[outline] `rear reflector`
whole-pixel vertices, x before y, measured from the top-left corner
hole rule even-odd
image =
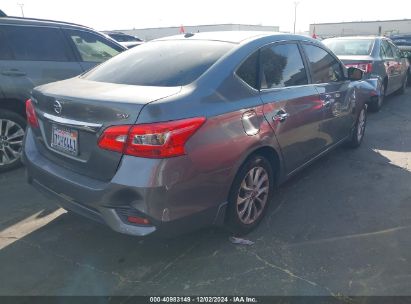
[[[184,146],[188,140],[202,125],[207,120],[203,117],[192,118],[174,121],[145,124],[130,126],[115,126],[107,128],[100,137],[98,144],[100,148],[139,157],[154,158],[165,158],[179,156],[185,154]]]
[[[150,224],[149,220],[141,217],[133,216],[128,216],[127,219],[128,222],[139,225],[148,225]]]
[[[26,102],[26,113],[27,121],[30,126],[34,128],[38,128],[39,126],[39,124],[35,110],[31,99],[28,99]]]

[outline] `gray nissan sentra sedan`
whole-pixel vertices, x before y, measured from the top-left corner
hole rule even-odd
[[[336,146],[345,143],[353,147],[359,146],[363,138],[366,122],[366,102],[370,93],[359,69],[347,69],[324,45],[310,38],[292,35],[255,32],[215,32],[171,37],[149,42],[115,57],[79,77],[37,87],[26,104],[29,127],[25,139],[23,158],[27,168],[29,182],[41,191],[53,195],[62,207],[103,223],[122,233],[143,236],[155,233],[171,235],[210,225],[226,225],[236,234],[246,234],[261,221],[274,194],[277,185]]]

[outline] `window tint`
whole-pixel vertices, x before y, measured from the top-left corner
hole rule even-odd
[[[258,89],[258,80],[257,76],[258,64],[258,51],[246,59],[238,69],[236,73],[242,80],[252,87],[256,89]]]
[[[232,48],[233,44],[224,42],[192,40],[170,40],[168,41],[157,41],[147,43],[123,53],[87,73],[84,77],[89,80],[114,83],[147,86],[179,86],[189,84],[198,78],[220,58]]]
[[[343,80],[344,76],[343,71],[339,62],[331,55],[326,51],[319,47],[312,45],[304,45],[303,47],[309,61],[312,75],[312,81],[317,84],[322,83],[337,82]]]
[[[282,45],[273,46],[262,49],[261,54],[261,67],[262,71],[261,88],[265,89],[286,87],[299,85],[303,85],[308,83],[306,72],[301,56],[300,52],[296,44],[286,44]]]
[[[386,40],[383,40],[381,44],[381,52],[382,58],[386,59],[390,59],[394,58],[394,54],[392,49],[391,48],[389,44]]]
[[[11,50],[16,60],[50,61],[68,61],[70,55],[64,36],[60,29],[43,27],[23,26],[4,26],[3,30],[8,41]]]
[[[0,28],[0,60],[8,60],[13,58],[11,51],[9,47],[9,44],[5,36],[1,30]]]
[[[68,34],[75,45],[81,57],[82,61],[89,62],[103,62],[115,56],[122,50],[116,46],[105,39],[97,35],[87,32],[83,31],[71,30],[67,30]]]

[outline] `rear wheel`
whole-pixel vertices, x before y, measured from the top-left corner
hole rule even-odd
[[[360,146],[362,142],[365,132],[366,125],[367,119],[367,108],[364,104],[364,106],[361,110],[357,118],[357,120],[354,129],[348,142],[348,146],[352,148],[356,148]]]
[[[407,87],[408,81],[408,75],[406,74],[401,88],[399,89],[398,94],[402,95],[403,94],[405,93]]]
[[[17,114],[13,112],[1,109],[0,112],[0,172],[6,171],[17,167],[21,165],[21,156],[23,143],[23,139],[25,134],[26,123],[24,118]]]
[[[237,235],[243,235],[248,233],[256,227],[265,215],[269,203],[272,197],[274,189],[274,178],[272,166],[268,160],[264,157],[259,155],[255,155],[248,160],[241,168],[237,174],[230,191],[228,212],[227,217],[227,223],[229,230]]]
[[[386,87],[385,83],[382,83],[380,86],[380,90],[379,88],[380,93],[377,99],[370,103],[369,107],[370,111],[375,112],[381,111],[380,110],[384,102],[385,97]]]

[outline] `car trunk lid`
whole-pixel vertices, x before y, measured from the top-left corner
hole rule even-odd
[[[80,174],[104,181],[110,180],[114,176],[122,157],[121,153],[104,150],[98,147],[98,139],[104,129],[110,126],[135,124],[141,110],[146,104],[178,93],[182,89],[178,87],[151,87],[104,83],[76,78],[38,87],[33,92],[33,101],[40,124],[40,128],[34,131],[38,148],[43,155],[55,163]]]

